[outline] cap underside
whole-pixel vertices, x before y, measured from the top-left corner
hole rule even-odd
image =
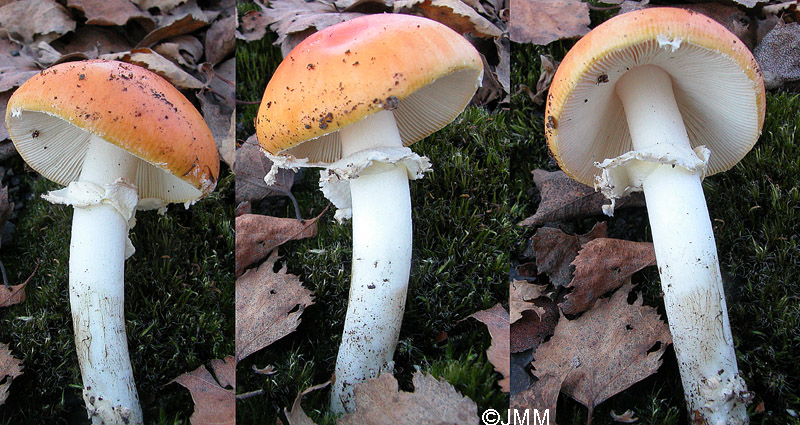
[[[16,148],[25,161],[35,170],[49,179],[63,185],[67,185],[71,182],[77,180],[81,172],[86,151],[91,134],[67,121],[47,113],[23,110],[9,118],[15,120],[15,124],[7,127],[11,137],[15,142]],[[201,191],[177,177],[140,158],[138,162],[135,181],[131,183],[137,186],[140,200],[153,199],[168,202],[189,202],[197,199],[202,195]],[[162,206],[156,201],[151,207]],[[141,203],[140,208],[149,204]]]
[[[404,147],[408,146],[439,130],[457,117],[469,102],[480,83],[481,74],[479,70],[466,69],[457,71],[440,78],[399,101],[393,112]],[[341,144],[338,130],[310,140],[278,153],[282,155],[291,155],[297,158],[307,158],[310,164],[329,164],[341,158]]]
[[[673,89],[692,147],[704,145],[712,150],[707,175],[727,170],[737,163],[754,145],[759,134],[757,86],[734,60],[711,49],[695,45],[679,39],[672,40],[660,37],[656,40],[651,40],[609,53],[588,68],[565,101],[560,117],[548,125],[556,125],[557,145],[554,150],[562,168],[579,181],[591,185],[599,171],[593,163],[618,156],[633,149],[622,103],[615,92],[615,84],[626,71],[641,65],[655,65],[666,71],[672,77]]]

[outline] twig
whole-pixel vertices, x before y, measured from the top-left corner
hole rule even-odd
[[[262,390],[255,390],[257,391],[253,391],[241,394],[237,394],[236,397],[237,400],[242,400],[263,394],[265,392]]]
[[[260,104],[261,102],[261,100],[255,101],[245,101],[237,99],[235,101],[236,104],[249,105],[253,105]]]

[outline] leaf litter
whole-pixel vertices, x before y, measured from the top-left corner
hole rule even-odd
[[[284,264],[278,272],[273,271],[278,258],[276,249],[269,258],[257,268],[251,269],[236,280],[236,359],[241,360],[294,331],[300,322],[300,317],[306,307],[313,304],[312,292],[302,286],[299,277],[286,272],[288,266]]]
[[[212,360],[210,370],[204,365],[199,366],[196,370],[182,374],[169,383],[178,383],[189,390],[195,405],[195,409],[190,419],[191,425],[232,425],[236,423],[235,416],[235,390],[236,362],[233,356],[228,356],[223,359]]]
[[[627,301],[632,288],[631,283],[626,283],[609,298],[598,301],[594,307],[575,320],[568,320],[562,316],[551,339],[538,347],[534,353],[533,374],[544,383],[533,386],[521,394],[518,401],[545,400],[550,404],[556,387],[586,407],[591,415],[594,407],[616,394],[656,372],[662,362],[661,356],[671,340],[668,326],[660,317],[654,308],[642,304],[642,299],[637,295],[632,304]]]
[[[498,383],[502,391],[508,393],[510,390],[510,361],[509,338],[510,334],[509,321],[509,314],[500,303],[489,309],[480,311],[468,316],[485,324],[490,332],[492,343],[487,352],[487,358],[494,367],[494,369],[504,377]]]

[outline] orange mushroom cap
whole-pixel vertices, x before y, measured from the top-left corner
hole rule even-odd
[[[190,202],[208,194],[215,188],[219,173],[219,156],[214,139],[204,119],[189,101],[171,84],[156,74],[136,65],[106,60],[61,63],[39,73],[20,86],[10,99],[7,107],[6,125],[17,150],[26,162],[36,171],[59,184],[66,185],[79,178],[87,142],[92,133],[123,149],[142,160],[138,168],[135,184],[139,190],[139,198],[150,198],[168,202]]]
[[[393,110],[403,143],[407,146],[438,130],[454,119],[467,105],[480,83],[483,71],[482,61],[477,51],[464,37],[438,22],[416,16],[392,14],[376,14],[356,18],[324,29],[310,36],[294,48],[280,65],[267,85],[256,120],[258,139],[264,149],[273,154],[286,153],[315,162],[332,162],[340,158],[341,152],[337,131],[383,109]]]

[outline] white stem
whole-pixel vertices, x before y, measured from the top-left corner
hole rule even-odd
[[[350,183],[352,201],[353,245],[352,279],[342,341],[338,354],[331,400],[331,409],[339,413],[353,410],[353,385],[378,375],[381,371],[392,368],[392,359],[398,339],[405,305],[410,269],[412,242],[411,202],[406,168],[401,165],[379,163],[368,168]],[[403,146],[391,111],[383,111],[340,131],[344,155],[377,146]]]
[[[127,220],[112,206],[105,202],[94,206],[74,208],[69,268],[70,298],[76,346],[84,387],[84,399],[93,424],[139,424],[143,422],[128,352],[124,314],[124,266],[127,235]],[[98,185],[110,184],[120,178],[132,183],[137,160],[121,149],[94,136],[90,143],[79,181],[90,181]]]
[[[695,423],[727,425],[749,423],[745,404],[746,388],[738,370],[727,312],[713,231],[703,192],[700,171],[693,173],[679,166],[660,164],[642,181],[668,318],[691,421]],[[655,66],[641,66],[628,71],[616,84],[616,91],[623,103],[634,147],[638,150],[655,144],[670,144],[680,148],[690,148],[690,143],[672,89],[672,81],[667,73]]]

